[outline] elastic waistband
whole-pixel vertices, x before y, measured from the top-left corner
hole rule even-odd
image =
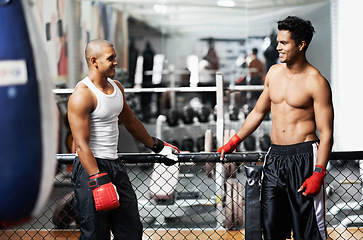
[[[309,141],[295,144],[289,145],[281,145],[271,144],[271,147],[269,153],[276,153],[291,154],[295,154],[307,152],[311,152],[311,151],[313,144],[319,144],[319,141],[317,140],[315,141]]]

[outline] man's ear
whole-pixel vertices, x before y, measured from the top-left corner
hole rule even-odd
[[[90,59],[90,63],[95,67],[97,68],[98,66],[98,61],[96,57],[91,57]]]
[[[299,45],[299,51],[302,51],[306,46],[306,42],[304,41],[302,41]]]

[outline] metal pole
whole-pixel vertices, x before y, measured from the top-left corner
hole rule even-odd
[[[169,162],[167,157],[162,155],[150,153],[118,153],[118,158],[126,163],[131,163],[135,164],[140,163],[160,163]],[[186,153],[176,154],[180,163],[203,163],[207,162],[216,163],[220,162],[220,153],[207,153],[193,152],[191,153]],[[237,152],[235,153],[229,153],[225,154],[224,163],[240,162],[250,162],[263,161],[266,152]],[[359,160],[363,159],[363,151],[357,151],[353,152],[332,152],[330,160]],[[71,164],[76,156],[75,154],[68,153],[66,154],[56,154],[56,158],[58,163]]]
[[[69,86],[74,87],[79,80],[80,70],[80,50],[79,45],[80,37],[79,33],[80,19],[80,5],[79,1],[67,0],[67,7],[66,11],[68,14],[68,22],[69,20],[68,29],[68,47],[67,51],[68,57],[68,70]]]
[[[221,72],[216,72],[216,85],[217,89],[216,93],[217,113],[216,133],[217,143],[217,148],[221,147],[223,144],[224,120],[224,114],[223,91],[223,76]],[[216,166],[216,192],[217,196],[216,200],[217,212],[216,211],[217,229],[222,228],[225,218],[225,214],[223,214],[223,202],[222,202],[224,194],[223,185],[224,187],[224,167],[222,163],[217,163]]]
[[[217,88],[215,87],[161,87],[159,88],[125,88],[125,93],[134,93],[153,92],[205,92],[216,92]],[[263,85],[252,85],[248,86],[236,86],[227,88],[228,90],[233,91],[261,91],[265,88],[264,87]],[[65,94],[72,94],[74,90],[73,88],[70,88],[66,89],[53,89],[53,93],[60,95]]]

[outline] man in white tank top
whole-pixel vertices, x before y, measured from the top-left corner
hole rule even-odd
[[[180,153],[177,148],[156,138],[150,136],[141,122],[136,117],[126,102],[122,85],[118,82],[109,78],[115,77],[115,68],[117,64],[115,50],[112,44],[104,40],[91,40],[86,47],[85,56],[90,73],[77,85],[74,92],[69,99],[68,106],[68,116],[77,154],[74,163],[72,177],[72,183],[74,183],[80,223],[81,235],[80,239],[110,239],[110,230],[115,238],[121,240],[142,239],[142,226],[138,211],[136,195],[129,180],[124,164],[118,160],[117,152],[118,136],[118,121],[121,121],[132,136],[156,153],[167,156],[173,164],[178,161],[175,153]]]

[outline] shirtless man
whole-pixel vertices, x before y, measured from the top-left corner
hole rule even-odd
[[[81,234],[80,239],[95,240],[103,240],[110,239],[111,230],[115,239],[124,240],[141,240],[143,230],[138,210],[136,195],[127,174],[126,166],[118,159],[117,150],[119,133],[118,128],[118,121],[122,122],[125,127],[136,139],[155,152],[164,155],[170,160],[170,164],[177,162],[177,156],[173,154],[180,152],[177,148],[149,135],[142,123],[136,117],[126,102],[123,86],[118,82],[111,79],[115,74],[115,68],[117,64],[115,48],[108,41],[96,39],[89,42],[86,47],[85,55],[89,71],[88,76],[78,83],[68,102],[68,115],[77,155],[73,163],[72,182],[75,187],[75,192],[80,223]]]
[[[305,55],[315,30],[309,21],[290,16],[278,23],[279,32],[277,38],[280,63],[270,68],[265,80],[264,89],[255,106],[239,130],[226,145],[222,146],[218,151],[223,159],[225,153],[231,152],[244,140],[256,130],[269,111],[271,111],[272,122],[271,137],[272,144],[267,154],[264,162],[261,198],[262,224],[264,239],[278,240],[291,238],[291,229],[293,229],[294,239],[328,239],[325,223],[325,199],[324,182],[325,168],[328,162],[333,142],[333,120],[334,116],[331,92],[329,84],[319,71],[308,62]],[[320,141],[317,135],[316,130],[320,132]]]

